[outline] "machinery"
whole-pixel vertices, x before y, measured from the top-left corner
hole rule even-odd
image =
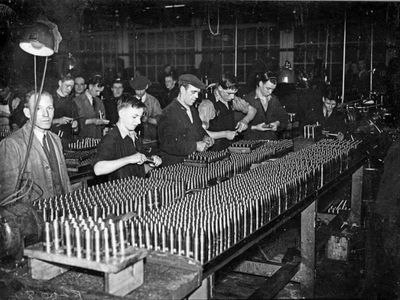
[[[24,247],[38,242],[42,240],[43,223],[44,223],[42,218],[32,206],[30,203],[14,203],[3,206],[0,206],[0,261],[14,259],[18,261],[22,259],[23,251]]]

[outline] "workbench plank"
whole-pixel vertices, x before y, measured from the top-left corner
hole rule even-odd
[[[111,257],[107,260],[103,260],[99,262],[82,258],[78,258],[74,256],[67,256],[66,254],[43,251],[43,247],[42,242],[24,249],[24,255],[30,258],[35,258],[44,261],[71,266],[89,269],[107,273],[115,273],[122,270],[128,266],[141,260],[147,256],[148,251],[145,249],[130,247],[126,248],[124,254],[118,253],[116,257]]]
[[[104,291],[104,277],[101,272],[78,269],[73,269],[52,279],[47,281],[39,280],[35,280],[28,278],[28,266],[18,272],[18,276],[14,275],[8,279],[4,278],[0,279],[0,282],[7,284],[13,292],[8,291],[7,295],[1,294],[6,299],[31,299],[21,297],[21,295],[29,295],[34,299],[42,299],[45,294],[49,296],[54,295],[66,300],[73,299],[98,300],[98,299],[107,300],[121,299],[132,300],[159,300],[161,299],[176,300],[184,298],[199,286],[199,281],[201,281],[201,273],[184,269],[149,263],[144,263],[144,281],[142,285],[129,294],[123,297],[109,294]]]
[[[263,299],[273,299],[290,281],[294,275],[298,272],[300,263],[300,258],[296,258],[293,262],[288,263],[284,265],[269,278],[264,282],[265,283],[246,299],[252,299],[256,300]]]

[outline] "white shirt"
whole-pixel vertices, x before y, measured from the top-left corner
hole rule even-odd
[[[34,131],[34,133],[36,137],[39,141],[42,146],[43,146],[43,138],[45,134],[45,132],[39,129],[38,130],[35,126]]]
[[[140,97],[137,95],[134,96],[136,97],[139,101],[140,99],[143,104],[145,102],[147,93],[143,93],[145,94],[141,97]]]
[[[183,105],[186,109],[187,114],[191,122],[192,124],[193,122],[193,118],[190,107],[191,106]]]
[[[85,93],[87,97],[88,98],[91,105],[93,105],[93,98],[91,94],[90,94],[88,90],[86,90]]]

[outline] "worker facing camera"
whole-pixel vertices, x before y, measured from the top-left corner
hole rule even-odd
[[[277,78],[272,72],[262,72],[257,74],[256,81],[256,90],[246,95],[243,99],[246,101],[257,110],[255,117],[249,124],[249,129],[245,134],[244,139],[249,140],[275,140],[279,138],[276,133],[285,129],[288,121],[288,116],[286,111],[280,103],[277,97],[273,92],[277,85]]]
[[[20,198],[25,202],[57,196],[71,191],[70,181],[68,175],[60,138],[55,134],[50,131],[54,115],[53,97],[48,93],[43,91],[40,96],[32,90],[26,96],[23,111],[28,120],[22,128],[0,142],[0,164],[2,168],[0,172],[0,201],[7,199]],[[28,154],[26,166],[23,164]],[[30,142],[32,147],[27,147]],[[20,178],[24,178],[21,183]]]
[[[97,152],[91,161],[96,175],[108,175],[109,180],[113,180],[132,176],[145,177],[146,173],[155,167],[158,167],[162,162],[161,158],[155,155],[148,157],[143,152],[144,147],[141,139],[136,133],[135,129],[141,124],[144,111],[146,107],[144,103],[130,96],[123,96],[118,102],[117,106],[119,119],[115,127],[108,132],[103,138],[97,147]]]

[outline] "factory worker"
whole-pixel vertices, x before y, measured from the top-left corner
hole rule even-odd
[[[144,103],[131,96],[123,95],[117,105],[119,119],[115,127],[108,132],[102,139],[97,147],[97,151],[92,160],[92,164],[96,175],[108,175],[109,180],[113,180],[131,176],[144,177],[151,168],[159,166],[162,162],[161,158],[155,155],[148,157],[146,156],[141,138],[135,132],[136,127],[140,124],[146,107]]]
[[[214,144],[214,140],[210,137],[202,126],[202,122],[197,111],[193,106],[197,98],[200,91],[206,87],[204,83],[199,80],[196,76],[189,74],[183,74],[178,78],[179,88],[179,92],[178,97],[171,102],[164,110],[160,118],[158,133],[163,163],[166,166],[182,162],[190,154],[196,151],[202,152],[205,151]]]
[[[10,198],[16,198],[20,197],[23,201],[28,202],[37,199],[43,199],[66,193],[71,191],[70,181],[68,175],[60,138],[49,130],[52,124],[54,114],[53,99],[49,93],[43,91],[36,108],[35,104],[38,96],[33,91],[28,93],[25,98],[25,102],[24,114],[29,120],[24,126],[5,139],[0,144],[0,164],[2,167],[0,173],[0,201]],[[22,174],[20,174],[24,164],[31,133],[33,134],[31,142],[32,142],[26,166]],[[36,118],[33,117],[36,109]]]
[[[264,72],[256,74],[256,90],[246,95],[243,99],[246,101],[257,110],[256,116],[254,118],[249,124],[249,130],[247,130],[244,136],[244,140],[276,140],[278,137],[277,132],[284,130],[288,122],[288,114],[280,103],[277,97],[273,92],[277,85],[277,80],[275,75],[270,72]]]

